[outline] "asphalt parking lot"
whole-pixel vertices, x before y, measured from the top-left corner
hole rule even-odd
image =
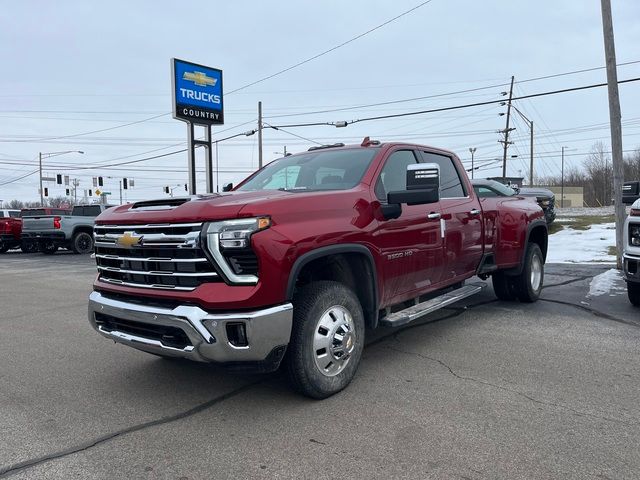
[[[588,298],[590,279],[611,267],[548,265],[543,300],[531,305],[496,301],[490,287],[485,292],[401,330],[380,330],[370,337],[357,376],[348,389],[324,401],[309,400],[292,393],[282,375],[236,375],[208,365],[165,360],[109,342],[92,331],[86,319],[86,301],[95,272],[93,259],[61,252],[53,256],[13,253],[0,256],[0,422],[0,478],[30,479],[107,478],[165,479],[282,478],[402,478],[467,479],[566,478],[638,478],[640,474],[640,312],[629,304],[623,292]]]

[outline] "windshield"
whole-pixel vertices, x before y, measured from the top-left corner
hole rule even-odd
[[[301,191],[334,190],[346,190],[354,187],[359,183],[378,149],[345,149],[343,150],[321,150],[282,158],[274,161],[258,172],[236,190],[241,191],[274,190]]]

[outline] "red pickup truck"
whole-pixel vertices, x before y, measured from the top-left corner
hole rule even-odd
[[[94,230],[98,274],[89,301],[89,321],[100,334],[115,341],[153,354],[270,371],[284,364],[295,390],[314,398],[324,398],[341,390],[353,379],[364,346],[365,330],[383,326],[400,326],[479,291],[484,284],[463,284],[470,277],[492,278],[496,294],[503,299],[534,302],[541,292],[547,246],[547,228],[542,209],[529,197],[478,198],[458,157],[450,151],[406,143],[382,143],[366,139],[359,145],[334,144],[273,161],[227,193],[133,203],[100,214]]]
[[[22,222],[20,218],[20,210],[0,209],[0,253],[6,253],[9,249],[18,247],[20,244],[20,234]]]

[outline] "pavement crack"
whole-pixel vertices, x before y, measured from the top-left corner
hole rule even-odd
[[[559,300],[540,298],[539,300],[541,301],[563,305],[573,307],[590,313],[595,316],[619,323],[635,327],[640,327],[640,325],[636,322],[625,320],[597,310],[585,305]]]
[[[542,289],[563,286],[593,278],[592,276],[581,276],[579,277],[573,278],[570,280],[565,281],[553,284],[551,284],[543,285]]]
[[[163,417],[121,429],[104,435],[75,446],[39,457],[27,460],[10,465],[4,467],[0,466],[0,478],[6,478],[21,471],[32,468],[44,463],[88,450],[101,444],[128,434],[152,427],[169,423],[187,418],[203,411],[217,404],[243,393],[264,381],[260,380],[242,386],[227,393],[220,395],[187,410],[176,414]]]
[[[483,385],[517,395],[533,403],[565,410],[569,411],[576,415],[586,417],[602,420],[627,426],[636,426],[640,423],[630,423],[626,421],[604,416],[581,411],[572,408],[565,405],[540,400],[514,389],[512,389],[480,379],[472,377],[460,375],[451,367],[442,360],[419,353],[405,350],[389,345],[385,348],[404,354],[418,357],[438,364],[445,368],[452,376],[460,380],[467,381]]]

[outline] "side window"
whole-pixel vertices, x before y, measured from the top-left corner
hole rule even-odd
[[[388,157],[375,185],[375,193],[379,201],[386,202],[388,193],[392,191],[406,190],[406,173],[408,165],[417,163],[416,157],[413,151],[409,150],[401,150],[393,153]]]
[[[421,152],[425,163],[437,163],[440,167],[440,186],[441,198],[448,198],[465,197],[466,193],[458,172],[452,158],[442,155],[426,152]]]
[[[481,186],[477,186],[479,187],[475,187],[476,193],[477,194],[479,198],[483,198],[498,197],[498,193],[491,189],[487,187]]]
[[[18,211],[9,211],[9,217],[14,218],[19,218],[20,216],[20,212]]]
[[[84,211],[83,216],[98,216],[101,212],[100,206],[96,205],[97,206],[92,206],[84,207]]]
[[[268,182],[260,188],[265,189],[271,189],[276,190],[282,188],[287,189],[295,187],[300,170],[300,166],[296,165],[292,165],[280,170],[274,174]]]

